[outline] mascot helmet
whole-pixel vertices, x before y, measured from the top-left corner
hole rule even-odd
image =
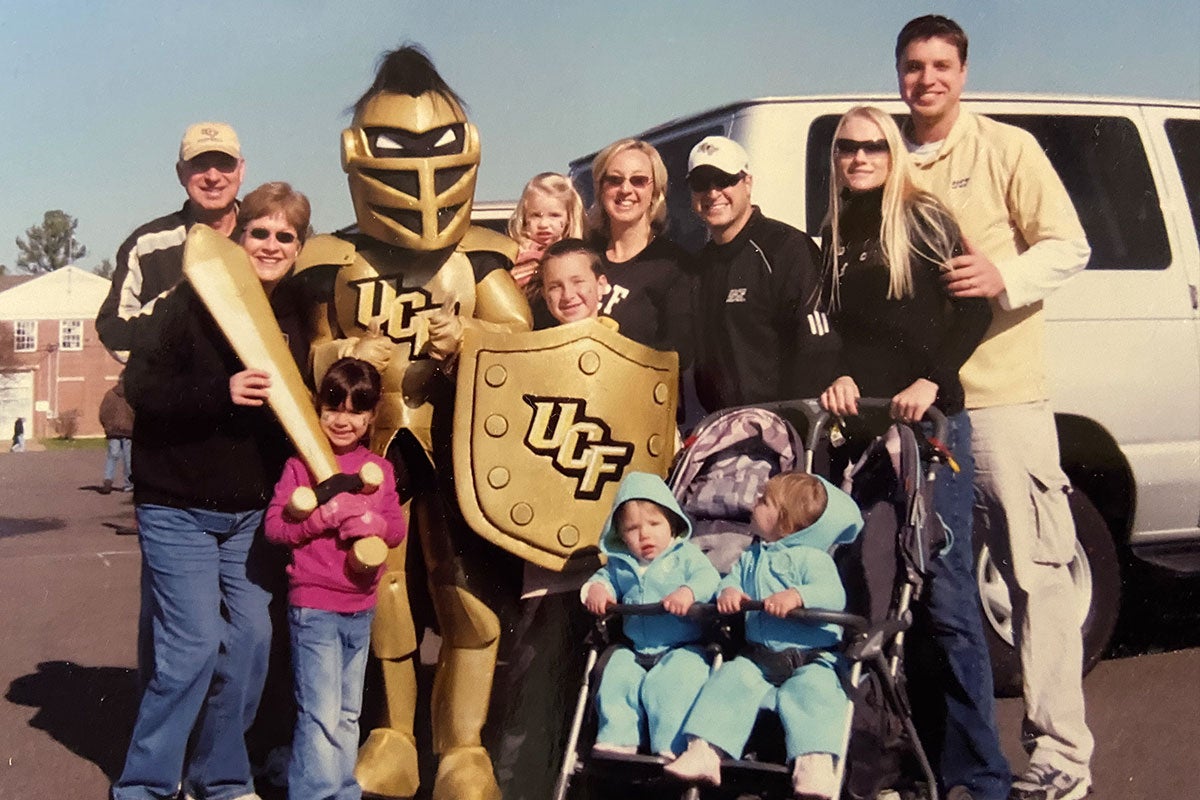
[[[342,165],[348,180],[359,229],[366,235],[399,247],[420,251],[438,250],[458,244],[468,229],[480,156],[479,132],[467,121],[460,99],[445,83],[422,50],[407,45],[384,55],[373,86],[355,103],[353,124],[342,133]]]

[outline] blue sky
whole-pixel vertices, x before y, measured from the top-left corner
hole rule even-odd
[[[407,40],[424,44],[448,82],[468,103],[470,117],[480,129],[484,153],[476,199],[514,198],[527,178],[542,170],[564,170],[569,159],[668,119],[743,98],[768,95],[895,91],[892,52],[896,31],[911,17],[936,11],[958,19],[971,37],[969,90],[1074,93],[1200,100],[1200,2],[1153,0],[1133,4],[1111,0],[972,2],[771,1],[732,3],[725,0],[583,3],[518,0],[501,4],[460,0],[329,2],[226,0],[188,4],[146,0],[0,0],[0,105],[6,122],[0,144],[0,262],[15,270],[16,238],[54,207],[80,219],[78,235],[90,252],[80,265],[94,268],[135,226],[178,207],[184,196],[172,173],[180,135],[189,122],[221,118],[237,127],[247,160],[246,189],[269,180],[287,180],[312,198],[316,229],[327,232],[353,220],[339,157],[339,137],[349,118],[344,110],[370,82],[379,53]]]

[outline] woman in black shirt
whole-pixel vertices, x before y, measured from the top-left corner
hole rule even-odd
[[[933,509],[948,530],[948,545],[930,563],[930,579],[913,636],[914,652],[924,647],[932,656],[930,669],[910,671],[910,688],[921,701],[914,703],[914,717],[933,764],[942,776],[959,774],[982,753],[999,749],[990,688],[989,659],[978,613],[971,540],[974,466],[971,450],[971,429],[958,372],[984,335],[992,317],[987,299],[951,297],[940,280],[951,259],[964,251],[961,233],[950,212],[932,196],[915,188],[909,176],[908,154],[895,121],[878,108],[859,106],[847,112],[838,125],[831,156],[833,179],[824,237],[825,295],[831,326],[840,334],[843,346],[837,378],[821,396],[822,406],[838,415],[856,414],[859,395],[890,398],[892,418],[917,423],[931,405],[946,414],[949,425],[944,446],[954,458],[935,473]]]

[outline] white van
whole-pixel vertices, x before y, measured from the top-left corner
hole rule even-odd
[[[1075,487],[1072,503],[1078,531],[1078,556],[1071,569],[1080,587],[1087,667],[1098,661],[1112,633],[1120,604],[1121,556],[1127,554],[1181,572],[1200,572],[1200,245],[1200,105],[1168,101],[1017,95],[965,96],[968,109],[1029,130],[1042,145],[1070,193],[1093,249],[1088,268],[1046,300],[1049,369],[1064,466]],[[704,241],[704,228],[690,211],[685,175],[689,151],[700,138],[714,133],[738,140],[749,152],[755,202],[765,214],[817,234],[827,204],[830,142],[838,118],[852,105],[868,102],[900,116],[907,110],[894,96],[764,98],[738,102],[661,125],[639,135],[659,148],[671,178],[668,199],[671,237],[693,250]],[[1012,647],[1011,608],[1005,586],[979,544],[979,593],[990,639],[998,691],[1020,692],[1019,664]],[[571,163],[571,175],[587,204],[592,198],[589,155]]]

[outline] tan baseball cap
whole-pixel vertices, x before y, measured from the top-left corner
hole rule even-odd
[[[179,157],[180,162],[188,161],[203,153],[213,151],[223,153],[241,160],[240,144],[236,133],[230,125],[220,122],[200,122],[187,127],[180,144]]]

